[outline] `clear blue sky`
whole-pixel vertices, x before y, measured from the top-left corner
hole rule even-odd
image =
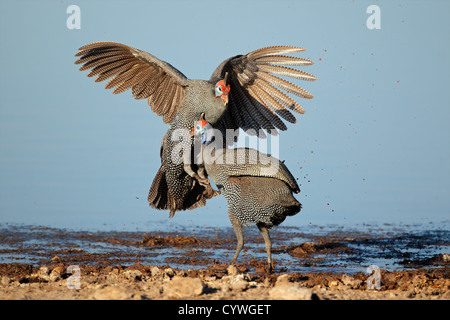
[[[280,155],[301,185],[302,192],[297,197],[304,207],[301,213],[286,220],[284,225],[379,222],[439,222],[450,218],[450,82],[449,1],[119,1],[2,1],[0,5],[0,222],[31,223],[75,228],[96,227],[103,224],[164,226],[193,225],[229,226],[225,199],[218,196],[201,209],[179,213],[171,221],[167,221],[168,212],[157,212],[147,206],[147,192],[159,165],[159,144],[168,127],[147,106],[145,101],[135,101],[129,92],[114,96],[74,65],[74,55],[80,46],[96,41],[116,41],[144,50],[172,64],[190,78],[208,79],[219,63],[228,57],[271,45],[293,45],[306,47],[307,51],[299,56],[315,60],[315,65],[306,69],[320,79],[313,83],[299,83],[316,97],[312,100],[299,101],[307,111],[281,137]],[[75,3],[81,8],[81,30],[68,30],[66,7]],[[369,30],[366,25],[368,5],[377,4],[381,10],[381,30]]]

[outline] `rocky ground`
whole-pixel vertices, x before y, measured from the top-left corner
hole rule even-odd
[[[273,274],[265,271],[265,249],[258,233],[247,234],[246,248],[242,253],[236,266],[227,266],[235,245],[234,234],[226,234],[221,230],[206,233],[183,235],[165,234],[78,232],[47,228],[20,228],[10,227],[0,229],[0,299],[55,299],[74,300],[78,299],[185,300],[277,300],[281,299],[324,300],[362,299],[405,300],[450,300],[449,231],[442,230],[414,233],[395,230],[376,235],[372,232],[327,231],[319,236],[317,231],[307,234],[295,229],[282,229],[273,232],[275,268]],[[371,290],[368,286],[368,279],[378,278],[376,273],[369,275],[361,265],[367,266],[373,264],[380,265],[379,286]]]
[[[360,273],[354,274],[337,274],[329,272],[309,273],[289,273],[275,274],[242,272],[234,266],[216,265],[203,269],[193,269],[183,270],[145,265],[133,265],[126,267],[118,265],[105,267],[95,266],[86,266],[80,269],[78,290],[76,281],[77,273],[67,274],[67,265],[58,263],[37,268],[30,265],[16,264],[1,264],[0,299],[170,299],[181,299],[198,300],[221,299],[263,300],[274,299],[300,299],[305,300],[322,299],[450,299],[449,268],[390,272],[381,270],[381,286],[377,289],[368,289],[367,282],[369,275]]]

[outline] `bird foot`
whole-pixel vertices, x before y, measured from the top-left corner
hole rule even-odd
[[[193,176],[188,175],[187,174],[185,178],[187,179],[190,177],[195,179],[192,179],[192,183],[191,187],[194,188],[197,183],[201,186],[206,187],[208,187],[210,184],[210,182],[208,178],[203,178],[199,176],[199,175],[195,173]]]
[[[213,197],[217,195],[220,195],[220,193],[221,192],[214,190],[210,185],[205,187],[205,190],[203,194],[205,195],[207,199],[211,199]]]
[[[198,174],[194,174],[194,178],[197,179],[197,180],[201,186],[206,187],[210,185],[210,182],[208,178],[204,178],[199,176]]]

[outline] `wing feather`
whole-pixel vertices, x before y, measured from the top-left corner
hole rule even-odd
[[[74,64],[81,64],[80,71],[91,69],[87,76],[91,77],[96,76],[95,82],[99,82],[110,79],[104,88],[109,89],[114,89],[112,93],[117,94],[132,89],[132,94],[135,99],[148,99],[148,103],[154,112],[163,117],[164,123],[170,123],[173,119],[178,111],[182,108],[184,103],[185,89],[188,85],[187,78],[178,70],[168,63],[159,59],[148,53],[119,43],[111,42],[97,42],[82,46],[75,55],[78,59]]]
[[[294,69],[292,68],[282,66],[268,65],[263,65],[259,66],[259,71],[263,71],[269,73],[273,73],[295,78],[302,80],[311,81],[313,81],[317,79],[317,77],[303,71]]]
[[[270,107],[274,112],[282,117],[287,121],[292,123],[296,123],[296,120],[294,116],[286,109],[274,98],[259,86],[257,85],[253,85],[252,87],[255,91],[258,96],[262,100],[265,105]]]
[[[300,114],[305,112],[302,106],[289,95],[295,95],[301,98],[310,99],[314,96],[296,84],[282,78],[287,77],[307,81],[313,81],[317,79],[314,75],[294,67],[313,65],[313,61],[298,57],[283,55],[305,51],[303,47],[287,46],[270,46],[253,51],[245,55],[238,55],[223,61],[213,73],[209,81],[215,84],[218,81],[224,79],[226,73],[230,87],[228,108],[229,112],[229,117],[223,119],[222,127],[235,127],[272,130],[274,128],[281,130],[287,130],[284,120],[294,124],[297,120],[290,110]],[[277,130],[273,130],[274,135]]]
[[[256,57],[255,61],[258,65],[269,64],[276,65],[280,64],[283,65],[304,66],[313,65],[314,63],[313,61],[306,59],[298,57],[287,56],[277,55],[271,55],[273,56],[268,56],[257,58]]]
[[[259,49],[256,50],[248,54],[247,56],[251,58],[254,58],[272,55],[286,54],[289,53],[301,52],[306,50],[305,48],[292,46],[269,46],[271,47],[266,47]]]

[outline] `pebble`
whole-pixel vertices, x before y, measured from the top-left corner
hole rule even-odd
[[[128,270],[124,272],[123,271],[123,275],[129,280],[136,281],[142,281],[142,279],[143,275],[141,271],[137,270]]]
[[[334,287],[339,285],[339,282],[335,280],[331,281],[328,282],[328,287]]]
[[[172,268],[166,268],[164,271],[165,275],[169,277],[170,278],[172,278],[175,274],[175,273]]]
[[[239,272],[235,265],[229,265],[227,269],[227,271],[228,275],[233,276],[238,274]]]
[[[164,274],[164,272],[159,269],[159,268],[155,266],[151,268],[151,275],[156,278],[162,278]]]
[[[241,291],[245,291],[249,286],[249,279],[246,275],[240,274],[239,275],[229,276],[222,277],[224,281],[225,280],[229,287],[228,288],[232,290]]]
[[[290,283],[289,279],[289,275],[287,274],[283,274],[279,276],[278,276],[275,286],[278,286],[286,284],[286,285]]]
[[[358,289],[361,284],[361,281],[353,278],[354,277],[344,274],[341,279],[341,280],[343,284],[348,286],[354,289]]]
[[[39,268],[38,272],[31,275],[31,277],[38,278],[39,278],[45,281],[49,281],[50,280],[49,275],[50,271],[48,267],[44,266],[43,266]]]
[[[2,287],[3,286],[8,286],[11,281],[11,279],[9,277],[5,276],[3,276],[1,280]]]
[[[202,281],[198,278],[173,276],[172,280],[165,283],[163,287],[163,292],[167,297],[184,298],[198,296],[203,293],[204,285]]]
[[[63,260],[57,255],[56,255],[50,260],[53,262],[60,262]]]

